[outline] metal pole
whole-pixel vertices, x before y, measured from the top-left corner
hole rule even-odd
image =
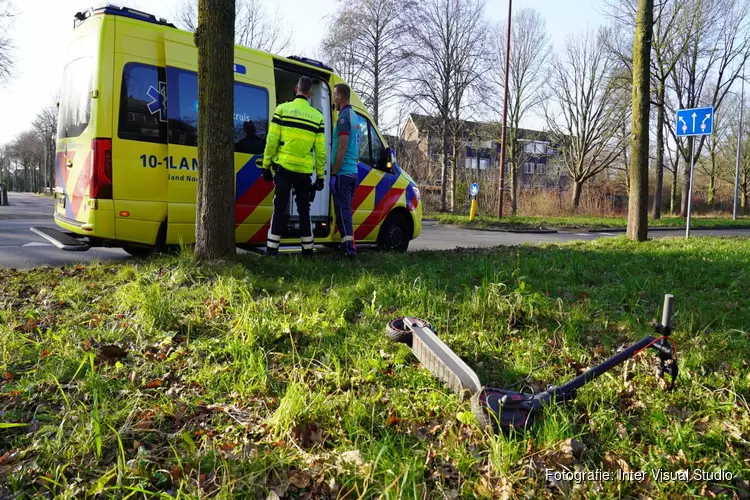
[[[739,124],[738,131],[738,139],[736,158],[736,173],[734,191],[733,220],[737,220],[738,214],[739,183],[741,155],[741,147],[743,127],[744,96],[745,73],[743,69],[741,100]]]
[[[691,211],[692,207],[692,203],[693,183],[695,167],[695,135],[691,139],[691,161],[690,168],[691,166],[690,177],[688,199],[688,207],[686,225],[686,238],[689,238],[690,232]]]
[[[502,219],[503,211],[504,175],[506,155],[506,129],[507,119],[508,97],[509,91],[508,87],[509,75],[509,59],[511,36],[512,4],[512,0],[508,0],[508,20],[506,44],[505,72],[503,116],[501,143],[501,153],[499,169],[499,198],[498,217]]]

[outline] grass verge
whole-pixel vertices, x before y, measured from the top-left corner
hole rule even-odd
[[[31,495],[77,498],[88,496],[150,498],[301,498],[533,498],[551,496],[597,498],[738,495],[748,491],[750,434],[748,347],[750,240],[714,238],[664,239],[637,244],[620,237],[593,242],[493,250],[386,255],[364,254],[356,264],[325,258],[310,262],[288,257],[269,260],[251,254],[229,264],[197,265],[189,254],[121,265],[103,264],[26,271],[0,270],[0,496]],[[582,389],[574,402],[552,410],[526,435],[492,436],[479,429],[469,409],[423,369],[405,346],[392,343],[383,335],[386,320],[408,314],[428,319],[447,343],[474,368],[485,385],[522,389],[562,383],[651,331],[665,293],[675,293],[674,337],[680,349],[681,377],[674,392],[663,392],[653,374],[654,357],[647,352]],[[644,480],[548,481],[545,470],[645,472]],[[651,471],[697,471],[733,473],[734,479],[657,480]]]
[[[425,215],[425,218],[437,219],[440,223],[482,229],[520,230],[557,229],[627,229],[627,219],[623,217],[605,218],[585,216],[571,217],[539,217],[511,216],[500,218],[489,216],[478,216],[471,222],[468,216],[451,214],[433,213]],[[750,228],[750,218],[740,218],[736,220],[729,218],[703,217],[691,217],[691,229]],[[668,216],[657,220],[649,219],[649,227],[683,229],[686,225],[686,218]]]

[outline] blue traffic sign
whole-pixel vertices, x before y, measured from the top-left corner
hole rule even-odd
[[[676,118],[676,134],[678,137],[702,135],[710,135],[713,133],[714,111],[713,107],[706,107],[704,108],[694,108],[678,110]]]
[[[478,183],[472,183],[470,187],[470,193],[472,196],[476,196],[477,195],[479,191],[479,187]]]

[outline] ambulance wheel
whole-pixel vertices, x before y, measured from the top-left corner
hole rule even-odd
[[[153,253],[154,249],[153,248],[134,245],[123,245],[122,248],[123,250],[132,256],[139,258],[144,258],[149,256]]]
[[[411,225],[404,215],[397,212],[390,213],[381,227],[378,238],[378,246],[380,250],[391,251],[405,252],[408,248],[410,240],[411,230]]]

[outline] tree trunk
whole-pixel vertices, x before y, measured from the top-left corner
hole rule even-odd
[[[662,194],[663,190],[664,164],[664,145],[665,99],[665,84],[661,80],[658,85],[657,94],[657,106],[656,127],[657,131],[656,140],[656,187],[654,195],[653,214],[654,219],[661,219]]]
[[[455,212],[456,208],[456,192],[457,170],[457,165],[458,155],[456,147],[457,139],[454,135],[453,142],[451,172],[451,179],[450,208],[451,212]]]
[[[582,189],[583,181],[573,180],[572,201],[574,211],[579,208]]]
[[[518,166],[514,160],[510,160],[509,165],[510,165],[511,187],[511,215],[513,216],[517,215],[517,207],[518,203],[517,201],[519,188],[518,190]]]
[[[449,166],[449,153],[448,120],[444,118],[443,123],[443,163],[441,173],[441,211],[444,212],[447,210],[447,177]]]
[[[518,145],[518,125],[516,122],[513,128],[511,128],[508,134],[508,142],[506,152],[509,159],[509,163],[511,179],[511,215],[513,216],[517,215],[518,199],[518,192],[519,194],[518,183],[519,169],[518,160],[519,156],[517,151]],[[516,116],[520,113],[516,110]]]
[[[198,27],[195,34],[195,39],[198,50],[198,91],[199,95],[198,122],[198,148],[199,166],[197,204],[195,257],[200,260],[227,258],[235,254],[234,217],[234,199],[233,96],[234,74],[233,65],[234,43],[235,0],[198,0]]]
[[[713,172],[709,179],[709,183],[707,196],[707,200],[710,210],[714,209],[716,191],[717,191],[715,174],[714,176]]]
[[[650,78],[650,67],[651,37],[653,29],[653,0],[638,0],[638,6],[635,39],[633,52],[632,121],[630,181],[627,237],[632,240],[645,241],[648,237],[648,180],[649,134]]]

